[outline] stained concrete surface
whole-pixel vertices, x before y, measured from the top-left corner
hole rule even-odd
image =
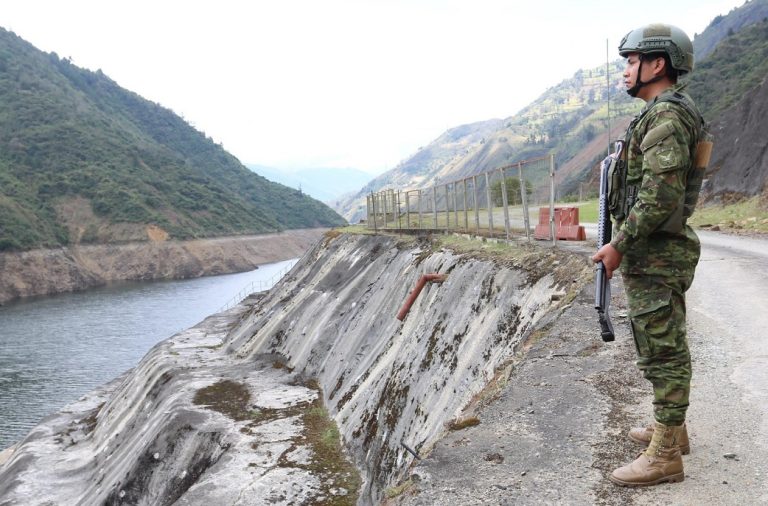
[[[632,459],[640,449],[626,439],[627,427],[650,421],[650,390],[635,367],[619,280],[614,283],[613,311],[618,341],[604,345],[599,339],[590,286],[569,300],[570,283],[581,278],[590,251],[583,246],[561,243],[557,252],[537,248],[527,260],[494,261],[431,248],[428,244],[404,245],[384,237],[328,237],[268,296],[221,314],[158,345],[135,370],[41,423],[0,469],[0,504],[217,504],[286,504],[344,498],[347,491],[329,486],[306,468],[312,448],[301,448],[295,414],[263,418],[277,403],[300,404],[314,396],[324,402],[361,474],[363,489],[358,504],[377,504],[388,494],[392,504],[751,504],[768,502],[764,471],[766,464],[765,403],[760,393],[760,374],[749,385],[742,373],[761,360],[762,342],[751,325],[728,326],[728,316],[700,302],[730,288],[715,283],[723,271],[746,283],[763,258],[747,255],[734,264],[731,252],[708,257],[690,296],[689,333],[694,363],[694,382],[689,422],[693,453],[685,458],[686,479],[683,483],[636,490],[613,487],[605,478],[612,469]],[[252,402],[245,415],[220,412],[192,402],[196,393],[224,381],[236,382],[248,390]],[[449,272],[448,282],[427,288],[404,323],[397,323],[393,316],[422,272]],[[481,424],[450,433],[448,423],[469,415],[477,416]],[[401,443],[405,443],[424,458],[418,462]]]
[[[606,479],[614,468],[632,460],[642,448],[626,439],[627,428],[652,421],[650,386],[634,366],[635,352],[629,333],[621,279],[613,281],[613,315],[618,340],[604,345],[599,339],[591,286],[586,288],[567,310],[537,340],[514,369],[502,394],[476,412],[481,424],[448,435],[411,470],[411,479],[388,504],[408,505],[539,504],[642,504],[719,505],[768,504],[768,403],[765,370],[758,365],[766,360],[764,332],[766,293],[765,269],[768,241],[702,233],[703,252],[695,283],[688,294],[688,336],[694,371],[688,421],[692,453],[684,458],[686,477],[682,483],[637,489],[617,488]],[[581,246],[567,245],[576,252]]]

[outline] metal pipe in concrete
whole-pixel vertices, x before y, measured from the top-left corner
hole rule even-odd
[[[397,315],[397,319],[401,321],[406,317],[412,305],[415,301],[427,282],[442,282],[446,280],[447,275],[434,273],[429,274],[425,274],[420,277],[415,287],[411,292]]]

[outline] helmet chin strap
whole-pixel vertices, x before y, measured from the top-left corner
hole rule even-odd
[[[636,80],[635,84],[630,88],[625,91],[632,97],[636,98],[639,92],[642,87],[659,81],[664,77],[660,75],[654,77],[648,81],[645,82],[641,81],[641,77],[643,58],[641,57],[639,62]]]

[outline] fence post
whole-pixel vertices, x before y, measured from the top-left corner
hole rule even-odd
[[[418,200],[418,207],[419,223],[419,227],[417,228],[421,229],[423,225],[422,226],[423,220],[422,199],[422,189],[419,189],[417,194]]]
[[[452,197],[454,216],[454,225],[457,230],[458,228],[458,213],[457,190],[457,183],[455,180],[452,184]]]
[[[505,228],[506,240],[509,241],[510,229],[509,213],[508,204],[508,198],[505,179],[504,170],[503,168],[499,168],[499,172],[501,177],[501,183],[502,203],[504,212]]]
[[[373,223],[374,233],[378,231],[377,227],[376,212],[376,197],[372,190],[371,195],[372,202],[373,218]]]
[[[433,184],[433,202],[432,200],[433,208],[433,229],[437,229],[438,227],[437,222],[438,224],[437,209],[437,186]]]
[[[485,172],[486,191],[487,199],[488,218],[489,224],[489,233],[492,237],[494,228],[493,221],[493,204],[491,198],[491,192],[490,183],[489,172]]]
[[[468,223],[467,196],[468,198],[467,191],[467,181],[466,177],[463,181],[463,200],[464,222],[464,227],[465,231],[468,231]]]
[[[479,234],[480,230],[479,215],[478,198],[477,185],[477,177],[473,175],[472,177],[473,183],[473,203],[475,218],[475,224],[476,234],[480,235]]]
[[[550,231],[552,238],[553,246],[556,246],[557,241],[556,237],[555,228],[555,213],[554,209],[555,193],[554,153],[550,153],[550,158],[550,224]]]
[[[405,193],[406,213],[406,229],[410,229],[411,227],[410,212],[410,191],[406,191]]]
[[[531,240],[530,233],[530,225],[529,212],[527,200],[527,187],[524,180],[523,175],[522,166],[522,162],[518,162],[518,169],[519,175],[521,196],[521,200],[523,208],[523,218],[526,236],[528,242],[532,241]]]
[[[394,196],[396,200],[395,204],[397,225],[397,230],[401,230],[402,226],[401,225],[400,204],[401,206],[400,197],[400,190],[397,190],[397,191]]]
[[[372,207],[370,197],[370,195],[366,195],[366,228],[370,229],[371,227],[371,217]]]

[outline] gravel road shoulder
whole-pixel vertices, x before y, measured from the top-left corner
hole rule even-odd
[[[450,433],[412,470],[412,485],[388,503],[401,505],[548,504],[745,504],[768,503],[768,488],[765,473],[768,451],[761,428],[764,407],[732,378],[742,356],[719,332],[720,326],[702,313],[689,309],[689,338],[694,365],[694,376],[688,420],[693,452],[684,458],[686,478],[682,483],[639,489],[629,489],[613,486],[606,477],[616,467],[633,459],[641,449],[626,438],[627,428],[651,421],[651,388],[634,365],[635,351],[630,335],[621,281],[614,280],[613,315],[618,340],[607,344],[600,342],[593,302],[593,286],[587,286],[557,320],[533,344],[511,374],[507,387],[496,400],[479,412],[480,425]]]

